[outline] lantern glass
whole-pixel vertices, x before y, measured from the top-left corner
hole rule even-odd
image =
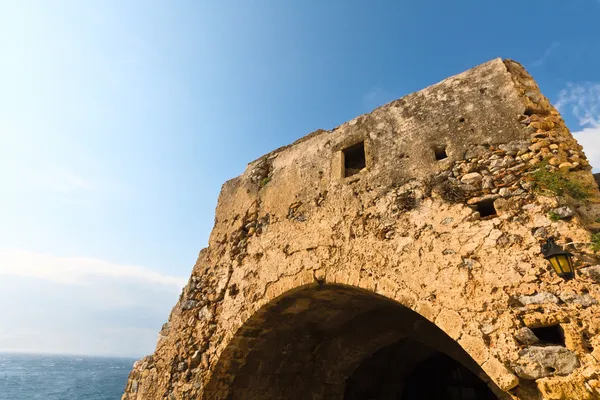
[[[549,260],[556,273],[560,276],[564,278],[569,279],[573,277],[573,273],[572,262],[570,255],[564,254],[559,254],[549,258]]]
[[[549,238],[541,249],[544,256],[550,263],[557,275],[566,280],[574,278],[574,272],[572,260],[572,254],[564,250],[557,245],[552,238]]]

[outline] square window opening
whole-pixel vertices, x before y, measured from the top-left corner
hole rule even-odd
[[[479,213],[481,218],[497,216],[497,211],[494,205],[494,199],[487,199],[489,200],[484,200],[477,203],[476,205],[476,209]]]
[[[344,176],[347,177],[354,175],[366,167],[366,162],[364,142],[360,142],[343,150],[344,160]]]
[[[434,149],[435,159],[438,161],[448,158],[448,155],[446,150],[446,146],[435,146]]]
[[[543,344],[552,344],[561,346],[565,346],[565,338],[563,328],[558,324],[555,325],[535,328],[530,328],[531,330],[540,341]]]

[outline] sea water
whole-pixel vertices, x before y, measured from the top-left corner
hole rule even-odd
[[[128,375],[135,359],[68,356],[5,354],[0,354],[0,400],[119,400],[124,390]]]

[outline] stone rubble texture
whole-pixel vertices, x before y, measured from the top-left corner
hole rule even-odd
[[[531,329],[527,327],[521,327],[514,335],[515,339],[519,342],[525,345],[530,345],[535,344],[539,342],[539,339]]]
[[[531,346],[519,352],[519,359],[515,366],[515,373],[521,378],[534,380],[548,376],[559,375],[567,375],[573,372],[579,365],[579,361],[577,357],[574,353],[563,347],[559,346],[551,346],[541,347]]]
[[[498,58],[381,107],[329,131],[318,130],[249,164],[244,174],[223,184],[208,248],[201,250],[188,283],[160,332],[155,353],[134,364],[122,400],[161,399],[343,399],[346,379],[367,355],[409,336],[449,355],[479,375],[500,399],[600,399],[600,315],[598,306],[600,270],[595,254],[585,245],[578,245],[575,266],[580,269],[575,280],[564,281],[555,275],[540,253],[540,244],[551,235],[561,245],[571,242],[587,242],[598,227],[600,194],[581,146],[573,139],[564,122],[519,63]],[[538,188],[532,174],[538,168],[564,173],[590,191],[587,199],[558,196]],[[364,140],[366,167],[350,177],[344,177],[344,149]],[[532,329],[558,324],[564,332],[565,346],[547,346],[531,337]],[[570,218],[551,220],[549,212],[564,206],[573,212]],[[498,214],[481,218],[478,206],[491,203]],[[435,159],[440,148],[444,148],[447,158]]]

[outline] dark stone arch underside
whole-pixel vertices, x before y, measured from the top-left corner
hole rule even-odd
[[[436,385],[440,389],[431,391],[431,386],[423,389],[431,399],[496,399],[501,392],[462,348],[436,326],[418,314],[394,301],[364,290],[342,285],[309,285],[290,291],[275,299],[255,313],[237,332],[223,353],[205,390],[205,398],[212,400],[336,399],[343,400],[391,399],[408,400],[416,399],[415,394],[430,374],[429,386]]]

